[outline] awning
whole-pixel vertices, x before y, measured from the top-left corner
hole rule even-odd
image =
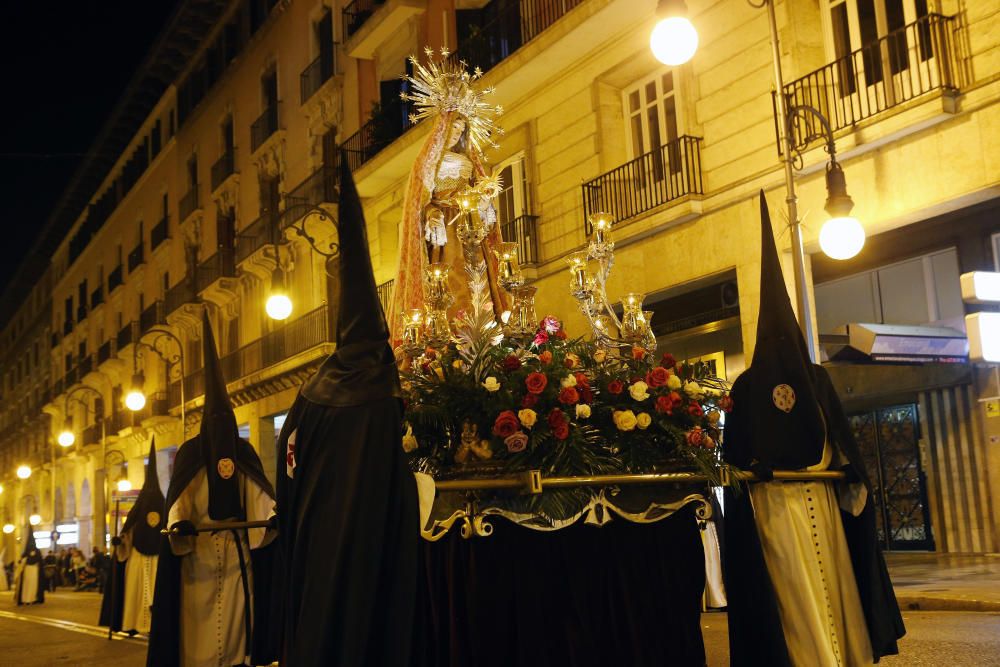
[[[821,342],[826,347],[830,361],[856,361],[869,360],[882,363],[967,363],[969,346],[965,333],[948,327],[862,323],[847,324],[844,333],[821,336]]]

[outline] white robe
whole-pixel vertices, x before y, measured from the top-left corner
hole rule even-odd
[[[825,667],[867,665],[873,664],[873,653],[840,515],[840,506],[857,516],[865,505],[867,494],[863,484],[845,486],[839,495],[833,482],[776,482],[750,484],[750,493],[766,566],[774,587],[779,614],[791,662],[798,667]],[[834,453],[828,445],[824,450],[822,461],[808,471],[828,469]]]
[[[709,608],[720,608],[728,606],[723,578],[720,547],[716,525],[714,521],[707,521],[704,530],[700,531],[702,539],[705,558],[706,582],[704,596],[704,607]]]
[[[14,581],[15,604],[31,604],[35,603],[38,596],[38,588],[40,584],[40,578],[41,564],[30,565],[26,564],[26,560],[22,558],[18,563],[16,567]]]
[[[274,538],[274,531],[261,528],[241,531],[239,546],[232,531],[213,533],[199,533],[196,537],[170,536],[173,554],[183,557],[181,563],[180,618],[180,654],[182,667],[227,667],[246,663],[247,641],[245,629],[245,598],[238,549],[242,549],[243,558],[247,568],[247,587],[251,594],[251,610],[253,585],[249,550],[264,546]],[[211,525],[216,522],[208,517],[208,484],[206,470],[200,470],[169,510],[167,526],[182,520],[189,520],[196,526]],[[259,486],[238,472],[240,476],[247,521],[266,520],[273,516],[275,503]]]
[[[0,592],[6,592],[10,590],[10,588],[6,573],[5,562],[5,549],[0,550]]]
[[[158,555],[148,556],[133,548],[132,541],[132,529],[121,536],[122,544],[116,548],[116,558],[125,564],[122,622],[121,629],[126,632],[133,631],[145,634],[150,633],[151,609],[155,584]]]

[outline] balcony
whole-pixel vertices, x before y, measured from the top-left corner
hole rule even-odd
[[[108,361],[112,355],[112,350],[111,341],[104,341],[99,347],[97,353],[97,358],[98,364]]]
[[[959,89],[959,68],[955,35],[956,19],[936,14],[929,14],[785,86],[784,91],[790,107],[804,105],[813,107],[827,118],[834,132],[847,128],[908,101],[938,90],[953,92]],[[813,117],[796,118],[792,139],[800,151],[822,140],[822,129]]]
[[[269,137],[270,137],[278,130],[278,109],[277,102],[273,102],[251,125],[251,148],[252,152],[256,153]]]
[[[102,426],[100,421],[97,422],[83,429],[81,441],[83,446],[92,445],[97,445],[101,443]]]
[[[199,300],[194,289],[194,284],[186,278],[169,289],[166,294],[164,301],[165,314],[169,314],[178,310],[187,303],[197,303]]]
[[[703,194],[700,154],[700,138],[685,135],[607,172],[582,185],[585,219],[599,210],[608,213],[616,223],[620,223],[687,195]],[[591,233],[590,223],[586,221],[586,235]]]
[[[103,287],[100,286],[90,293],[90,309],[92,310],[104,303],[104,294]]]
[[[127,260],[128,266],[128,270],[130,274],[145,262],[144,257],[144,249],[141,239],[140,242],[129,252]]]
[[[306,215],[309,211],[323,204],[329,204],[336,203],[339,199],[339,171],[332,166],[322,166],[286,195],[285,200],[285,208],[281,215],[280,228],[283,230]]]
[[[303,104],[315,94],[325,82],[332,78],[335,70],[335,54],[336,44],[332,44],[328,55],[319,56],[303,70],[300,76],[300,103]]]
[[[427,3],[425,0],[355,0],[344,7],[343,16],[345,43],[347,55],[356,58],[373,58],[378,48],[398,35],[406,26],[413,16],[425,12]]]
[[[119,330],[116,336],[116,349],[119,353],[127,346],[132,343],[133,333],[132,323],[127,323]]]
[[[528,215],[523,215],[501,225],[501,236],[504,241],[516,242],[519,263],[525,265],[537,264],[539,260],[537,232],[537,224],[538,216]]]
[[[273,244],[280,238],[278,215],[266,211],[243,230],[237,234],[236,241],[235,262],[242,263],[265,246]]]
[[[195,290],[200,294],[218,280],[222,278],[231,278],[236,276],[234,251],[230,249],[223,249],[197,266],[195,281]]]
[[[235,173],[235,149],[231,149],[222,155],[211,167],[211,186],[214,193],[229,177]]]
[[[581,4],[584,0],[521,0],[504,3],[494,1],[483,9],[483,24],[469,27],[467,35],[459,35],[458,46],[448,59],[455,64],[463,60],[471,68],[479,67],[485,73],[554,23],[569,11]],[[487,11],[495,6],[497,11]]]
[[[93,370],[93,356],[87,355],[80,358],[77,367],[79,374],[79,378],[81,379]]]
[[[112,292],[123,284],[123,266],[120,264],[108,274],[108,293]]]
[[[82,323],[86,319],[88,312],[86,307],[83,303],[76,309],[76,323]]]
[[[394,285],[394,279],[391,279],[383,283],[377,285],[377,294],[383,310],[383,313],[387,314],[391,307],[392,293]]]
[[[150,236],[151,250],[154,250],[169,238],[169,220],[168,216],[164,216],[160,221],[153,226]]]
[[[58,331],[53,331],[51,335],[51,343],[50,347],[54,349],[60,345],[61,339]]]
[[[356,33],[372,15],[376,9],[384,5],[386,0],[355,0],[346,5],[343,10],[343,19],[344,23],[343,34],[348,39]]]
[[[194,184],[189,192],[182,197],[179,203],[179,219],[183,222],[195,212],[199,207],[198,185]]]
[[[332,342],[328,308],[324,305],[292,321],[227,355],[220,359],[223,373],[230,381],[236,381],[275,365],[321,344]],[[204,369],[198,369],[187,375],[184,380],[185,399],[189,401],[204,393]],[[180,404],[180,382],[172,382],[169,391],[169,404],[172,408]]]
[[[139,325],[140,334],[144,334],[155,326],[161,324],[165,324],[163,302],[158,300],[141,311]]]
[[[346,139],[340,147],[345,154],[349,165],[353,173],[382,150],[406,132],[412,125],[409,119],[407,106],[399,100],[394,100],[362,126],[357,132]]]
[[[74,323],[72,319],[69,318],[64,321],[63,328],[63,335],[66,336],[72,333],[74,327]]]

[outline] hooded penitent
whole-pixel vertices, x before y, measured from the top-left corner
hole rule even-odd
[[[30,523],[26,526],[23,550],[21,554],[21,560],[17,565],[15,572],[15,603],[19,605],[40,603],[44,602],[44,591],[45,587],[42,571],[42,556],[36,545],[32,527]]]
[[[219,659],[242,663],[244,651],[251,656],[251,664],[270,664],[276,657],[268,643],[267,623],[270,617],[271,547],[266,539],[261,545],[250,544],[247,530],[235,529],[198,533],[179,556],[169,540],[164,540],[159,556],[147,666],[170,667],[186,664],[203,664],[189,653],[219,645]],[[203,342],[205,377],[205,403],[200,433],[183,444],[178,450],[164,508],[170,528],[186,521],[192,524],[212,521],[265,520],[273,505],[274,489],[265,474],[259,457],[250,443],[239,437],[235,414],[228,393],[207,314],[203,318]],[[197,486],[192,484],[203,469],[207,477],[207,506],[202,508]],[[180,504],[189,514],[174,516],[173,509],[186,493],[185,502]],[[187,574],[182,578],[181,561],[188,558]],[[250,594],[253,600],[253,613],[243,602]],[[193,635],[181,636],[185,622]],[[181,586],[190,588],[185,597],[181,591]],[[234,644],[233,636],[246,639]],[[219,601],[201,605],[198,601]]]
[[[163,539],[161,531],[164,527],[166,518],[164,513],[165,499],[160,487],[157,470],[155,440],[151,441],[143,486],[135,503],[129,512],[122,527],[122,533],[132,531],[132,547],[145,555],[151,556],[158,555]]]
[[[25,535],[27,535],[21,556],[27,565],[39,565],[42,560],[41,552],[37,549],[33,527],[30,523],[26,526]]]
[[[766,479],[775,470],[799,470],[815,466],[843,470],[848,478],[840,484],[868,487],[868,502],[849,511],[834,509],[829,513],[832,533],[838,533],[841,522],[855,582],[857,598],[841,589],[838,598],[859,600],[874,658],[898,652],[896,641],[905,631],[875,532],[875,517],[863,461],[827,370],[810,361],[804,340],[793,313],[781,271],[766,202],[761,191],[761,262],[760,305],[756,344],[750,367],[732,385],[733,412],[727,416],[722,455],[729,464],[754,470]],[[828,493],[822,482],[802,487],[802,493],[787,486],[789,515],[761,516],[752,501],[755,491],[745,488],[739,493],[726,489],[724,561],[729,617],[731,665],[779,667],[792,664],[779,610],[776,586],[788,592],[787,571],[778,581],[771,578],[760,538],[766,520],[771,536],[776,531],[797,535],[808,547],[794,565],[806,569],[805,576],[838,583],[850,576],[837,561],[818,566],[820,546],[837,541],[829,535],[817,538],[817,517],[792,520],[792,504],[800,500],[803,507],[819,506],[819,490]],[[857,640],[858,631],[849,627],[847,641]],[[822,615],[807,620],[823,626]],[[780,492],[767,498],[783,498]],[[836,507],[836,493],[830,502]]]
[[[285,591],[283,652],[286,664],[390,666],[408,663],[415,601],[417,544],[419,533],[415,480],[406,465],[401,444],[402,416],[399,379],[372,270],[361,203],[346,161],[342,159],[338,233],[340,254],[337,348],[303,389],[293,405],[278,440],[278,459],[286,464],[278,476],[279,537],[285,557],[284,580],[273,588]]]

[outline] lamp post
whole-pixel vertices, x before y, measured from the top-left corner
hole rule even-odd
[[[856,219],[849,216],[854,203],[847,194],[844,174],[836,159],[833,133],[830,124],[820,111],[808,105],[790,106],[785,94],[774,0],[746,0],[755,9],[767,8],[776,101],[775,107],[786,189],[786,203],[790,230],[796,303],[799,323],[811,360],[817,362],[818,356],[811,316],[811,303],[806,282],[805,259],[794,179],[796,161],[801,161],[801,151],[794,141],[795,122],[808,116],[819,122],[823,132],[810,131],[803,141],[804,146],[816,139],[824,139],[830,159],[826,174],[827,198],[825,209],[832,216],[820,231],[820,248],[833,259],[847,259],[855,255],[864,244],[864,230]],[[692,39],[687,33],[694,30],[687,18],[683,0],[659,0],[658,13],[666,18],[658,23],[651,36],[651,48],[656,57],[667,64],[680,65],[691,58],[697,45],[696,34],[691,48],[668,47],[670,43],[691,45]],[[660,56],[669,50],[672,57],[665,59]]]
[[[180,402],[180,416],[182,423],[182,442],[186,440],[186,405],[184,383],[185,383],[184,346],[181,340],[174,334],[164,329],[153,329],[137,337],[133,350],[133,368],[135,372],[132,379],[132,386],[125,400],[127,407],[134,412],[141,410],[147,401],[143,390],[144,376],[142,372],[138,370],[138,351],[140,346],[148,349],[155,353],[167,366],[167,384],[169,388],[169,379],[175,367],[179,368]],[[161,347],[161,341],[171,341],[176,345],[178,350],[176,354],[171,353]],[[147,337],[152,337],[150,342],[143,341]]]
[[[69,404],[72,399],[83,406],[86,414],[94,416],[95,422],[100,416],[102,460],[106,455],[107,449],[106,422],[103,412],[98,416],[96,408],[92,409],[78,394],[87,393],[94,397],[103,400],[103,394],[98,390],[88,385],[81,384],[69,390],[65,396],[63,413],[66,418],[64,430],[57,435],[57,442],[61,447],[68,448],[74,444],[75,438],[69,418]],[[103,480],[100,512],[95,512],[98,521],[94,527],[94,534],[99,536],[103,542],[106,527],[104,520],[107,504],[107,472],[105,467],[102,471]],[[55,447],[53,444],[52,479],[53,526],[55,526]]]
[[[275,245],[278,266],[272,276],[272,291],[265,304],[265,311],[270,318],[279,321],[287,319],[293,310],[293,303],[288,292],[287,280],[288,272],[281,264],[281,248],[289,243],[282,238],[278,239],[276,233],[271,242]],[[320,206],[301,204],[303,206],[313,206],[288,227],[299,237],[305,240],[314,251],[325,258],[325,270],[329,276],[330,262],[339,256],[339,244],[335,241],[330,241],[324,244],[320,243],[314,235],[307,230],[307,221],[314,216],[321,222],[330,224],[336,228],[336,223],[328,212]]]

